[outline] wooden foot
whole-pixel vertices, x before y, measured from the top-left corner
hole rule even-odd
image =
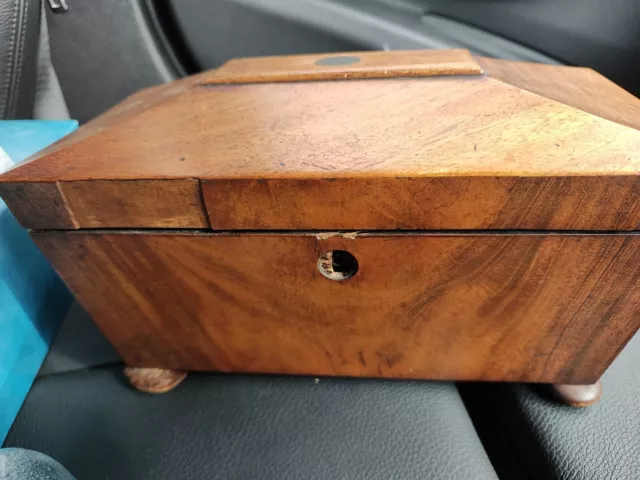
[[[158,394],[165,393],[177,387],[187,376],[186,372],[168,369],[150,368],[126,367],[124,373],[133,387],[139,390],[147,393]]]
[[[585,407],[590,406],[598,402],[602,395],[603,390],[601,382],[599,380],[595,383],[590,385],[572,385],[556,384],[552,386],[556,396],[562,402],[574,407]]]

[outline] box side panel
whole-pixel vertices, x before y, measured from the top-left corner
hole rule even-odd
[[[13,183],[0,184],[0,194],[23,227],[33,229],[69,230],[91,228],[156,228],[179,229],[209,229],[209,221],[203,204],[199,181],[195,179],[175,180],[149,180],[115,181],[102,180],[44,183]]]
[[[202,204],[199,181],[194,179],[177,180],[89,181],[60,182],[60,187],[80,228],[209,228],[208,219]]]
[[[357,230],[446,230],[489,229],[630,231],[640,228],[640,176],[613,176],[609,177],[461,177],[417,178],[224,180],[203,182],[203,195],[213,229],[224,230],[242,229]]]
[[[79,226],[68,206],[57,182],[49,183],[12,183],[0,184],[0,195],[14,216],[24,228],[33,229],[77,229]]]

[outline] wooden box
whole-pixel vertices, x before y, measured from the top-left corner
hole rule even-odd
[[[68,137],[0,177],[0,194],[128,365],[163,369],[460,380],[481,380],[589,384],[596,381],[640,325],[640,101],[591,70],[477,58],[462,50],[298,56],[233,60],[217,70],[139,92]]]

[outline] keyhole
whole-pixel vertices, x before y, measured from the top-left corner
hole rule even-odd
[[[355,257],[347,251],[341,250],[332,250],[322,255],[318,261],[318,270],[327,278],[337,281],[345,280],[353,276],[358,270],[358,263]]]

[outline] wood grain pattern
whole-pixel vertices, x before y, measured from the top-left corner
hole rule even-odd
[[[222,86],[189,90],[154,107],[136,112],[68,149],[62,149],[1,175],[0,182],[109,179],[113,180],[198,178],[208,180],[236,178],[338,178],[468,176],[560,176],[637,175],[640,170],[640,132],[482,76],[474,77],[435,77],[431,78],[259,84]]]
[[[383,234],[355,237],[270,234],[225,235],[221,234],[116,233],[96,232],[34,232],[32,236],[128,364],[135,366],[198,370],[461,380],[499,380],[588,384],[596,380],[640,325],[640,234],[597,235],[447,235]],[[315,269],[319,255],[333,249],[349,250],[359,261],[359,273],[342,283],[327,279]]]
[[[0,184],[0,195],[18,222],[25,228],[64,229],[74,229],[79,228],[75,219],[67,206],[63,195],[56,182],[46,183]]]
[[[571,230],[628,231],[640,229],[640,177],[629,176],[609,177],[489,177],[384,178],[362,179],[358,182],[342,179],[277,180],[224,180],[203,182],[202,189],[212,228],[218,230],[405,230],[415,229],[438,230],[475,229]]]
[[[49,156],[57,152],[65,152],[69,149],[75,148],[76,145],[104,131],[118,126],[119,122],[143,111],[151,109],[162,104],[168,99],[179,96],[188,90],[195,88],[200,85],[202,76],[206,74],[205,72],[176,80],[166,84],[156,85],[139,90],[73,132],[11,167],[8,172],[18,169],[22,169],[24,165]],[[90,160],[94,160],[102,152],[94,151],[90,156]],[[0,174],[0,184],[4,177]],[[45,159],[38,163],[46,163]]]
[[[640,103],[637,98],[592,69],[586,68],[536,64],[524,62],[518,62],[479,57],[475,57],[477,61],[492,78],[595,115],[636,129],[640,129]]]
[[[78,129],[11,167],[8,172],[18,169],[22,169],[27,164],[49,156],[57,152],[65,151],[105,130],[118,125],[121,120],[128,118],[136,113],[149,109],[161,103],[168,98],[181,94],[199,77],[196,75],[167,84],[154,86],[143,89],[129,96],[94,119],[83,125]],[[93,152],[89,160],[93,160],[101,152]],[[0,183],[2,183],[2,175],[0,175]]]
[[[82,224],[104,227],[206,228],[203,218],[193,208],[192,194],[186,203],[174,206],[174,182],[205,181],[207,207],[216,228],[279,228],[420,229],[445,228],[595,230],[634,230],[639,228],[640,176],[640,132],[636,128],[640,102],[589,70],[478,59],[491,75],[462,75],[429,77],[206,85],[209,76],[236,74],[244,83],[265,72],[284,71],[297,75],[317,56],[237,61],[217,73],[207,73],[142,92],[36,158],[0,176],[0,184],[83,182],[79,200],[72,194]],[[179,213],[169,221],[156,221],[158,215],[132,211],[133,220],[123,221],[135,199],[124,205],[112,201],[115,181],[149,181],[163,193],[153,194],[158,212]],[[468,52],[363,53],[367,67],[379,71],[385,63],[403,68],[423,62],[437,69],[448,62],[466,62]],[[38,209],[33,207],[27,223],[37,226]],[[239,185],[248,186],[247,190],[233,190]],[[140,208],[149,208],[143,198]]]
[[[316,54],[309,55],[262,57],[232,59],[217,69],[210,72],[201,79],[202,84],[308,81],[315,80],[378,78],[439,76],[446,75],[480,75],[482,70],[467,50],[422,50],[418,51],[361,52]]]
[[[61,182],[60,187],[80,228],[208,228],[209,224],[201,198],[199,181],[193,179],[160,181],[148,180],[122,181],[91,181]]]

